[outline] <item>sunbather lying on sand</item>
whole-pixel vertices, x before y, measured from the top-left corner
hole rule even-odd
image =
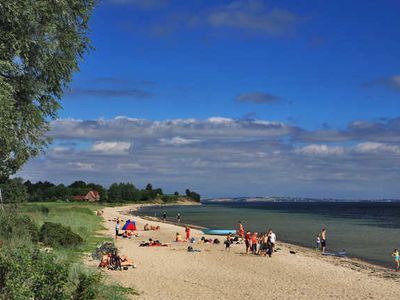
[[[142,241],[140,245],[138,246],[143,247],[147,247],[158,246],[162,246],[167,247],[168,245],[164,243],[162,243],[159,241],[158,240],[154,241],[150,238],[147,242]]]
[[[154,231],[160,230],[160,226],[159,225],[155,226],[151,225],[150,229]]]

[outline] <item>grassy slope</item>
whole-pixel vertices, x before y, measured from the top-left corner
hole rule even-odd
[[[21,212],[30,216],[37,225],[40,226],[47,221],[49,222],[60,223],[65,226],[70,226],[73,231],[81,236],[85,242],[82,246],[75,248],[58,248],[53,250],[60,259],[75,263],[80,263],[83,253],[91,253],[96,247],[99,244],[106,241],[111,241],[111,238],[106,238],[98,232],[106,228],[102,224],[102,218],[97,216],[94,212],[104,207],[99,204],[85,203],[47,202],[40,202],[36,203],[28,203],[20,208]],[[134,290],[127,288],[123,288],[119,285],[107,284],[101,290],[100,299],[112,299],[119,300],[126,299],[125,295],[128,293],[136,294]],[[41,210],[46,206],[49,210],[49,214],[44,214]]]

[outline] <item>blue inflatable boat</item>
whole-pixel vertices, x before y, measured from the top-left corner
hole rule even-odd
[[[207,235],[222,235],[235,234],[236,232],[236,230],[234,229],[225,230],[217,229],[206,229],[202,231],[204,232],[203,233]]]

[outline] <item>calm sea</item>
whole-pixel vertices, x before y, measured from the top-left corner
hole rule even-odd
[[[181,214],[182,222],[217,229],[229,229],[236,228],[237,221],[242,221],[246,230],[264,232],[271,227],[281,241],[283,241],[308,247],[315,247],[316,237],[323,227],[327,229],[327,249],[333,251],[346,249],[349,256],[356,257],[378,264],[386,266],[392,266],[392,259],[391,255],[393,248],[400,248],[400,202],[390,202],[270,202],[236,203],[231,202],[220,204],[205,204],[201,206],[177,206],[151,207],[140,209],[140,214],[160,217],[165,210],[168,219],[174,222],[177,212]]]

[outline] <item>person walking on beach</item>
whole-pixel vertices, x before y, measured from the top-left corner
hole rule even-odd
[[[176,219],[177,219],[177,223],[180,224],[181,218],[180,213],[178,213]]]
[[[395,265],[395,270],[396,272],[399,271],[400,258],[400,254],[398,250],[396,249],[394,249],[392,255],[394,257]]]
[[[185,229],[186,237],[186,241],[190,240],[190,229],[187,225]]]
[[[246,253],[247,255],[250,249],[251,241],[251,232],[249,231],[248,230],[245,236],[245,243],[246,249]]]
[[[268,247],[268,256],[271,257],[274,251],[276,240],[276,236],[274,232],[273,232],[271,228],[268,231],[268,243],[267,241]]]
[[[163,213],[163,221],[165,224],[167,216],[167,215],[165,211]]]
[[[118,239],[119,233],[120,223],[119,219],[117,219],[115,227],[115,238]]]
[[[321,246],[322,253],[325,253],[326,245],[326,229],[324,228],[322,228],[322,230],[320,234]]]

